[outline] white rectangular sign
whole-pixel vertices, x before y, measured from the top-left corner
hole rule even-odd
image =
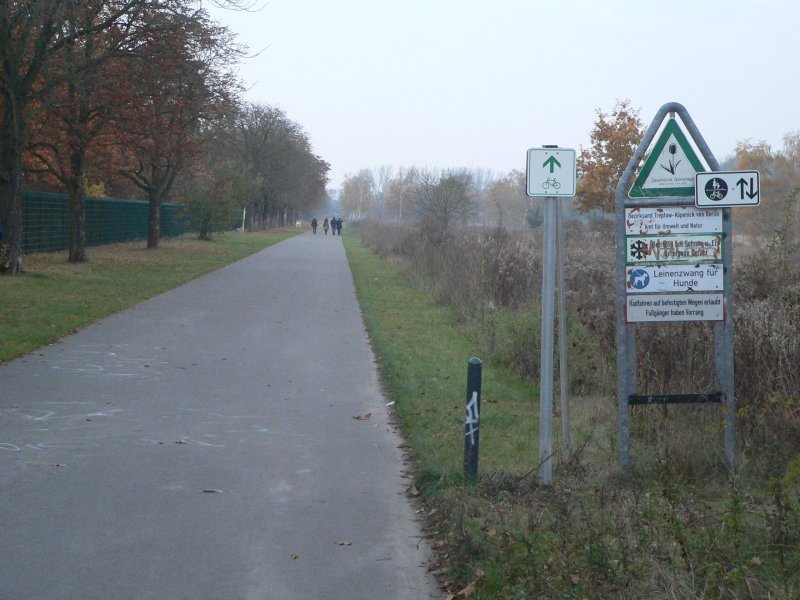
[[[560,148],[534,148],[527,151],[527,195],[534,197],[574,197],[576,188],[576,153],[574,149]]]
[[[632,294],[659,292],[692,292],[721,291],[723,287],[723,268],[721,263],[706,263],[690,265],[673,264],[630,266],[626,268],[626,285],[627,293]]]
[[[689,263],[705,261],[718,262],[722,260],[722,234],[699,234],[694,235],[636,236],[626,236],[626,245],[627,249],[626,264],[657,263]]]
[[[722,209],[703,209],[690,206],[667,207],[642,207],[625,209],[625,215],[626,235],[657,235],[707,233],[722,233]]]
[[[639,322],[696,321],[720,321],[724,319],[723,293],[707,294],[664,294],[642,295],[628,295],[626,307],[626,321],[630,323]]]
[[[760,194],[759,171],[715,172],[696,173],[695,178],[695,204],[699,207],[713,207],[754,206],[760,204]]]

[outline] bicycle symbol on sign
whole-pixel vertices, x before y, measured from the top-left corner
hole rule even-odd
[[[550,177],[546,181],[542,183],[542,188],[547,189],[551,187],[556,190],[560,189],[561,185],[554,177]]]

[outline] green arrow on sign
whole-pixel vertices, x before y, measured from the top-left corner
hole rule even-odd
[[[550,156],[543,164],[542,166],[545,167],[549,166],[549,172],[553,174],[555,166],[561,167],[560,163],[554,156]]]

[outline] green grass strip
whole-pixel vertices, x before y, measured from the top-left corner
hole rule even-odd
[[[201,241],[190,235],[162,240],[159,250],[147,250],[141,241],[88,248],[88,262],[69,264],[64,253],[32,254],[24,258],[25,272],[20,276],[0,276],[0,363],[16,358],[36,348],[50,343],[93,322],[249,255],[296,234],[297,230],[288,229],[254,233],[229,233],[217,236],[211,241]]]
[[[461,477],[463,470],[467,361],[480,351],[469,334],[457,325],[455,313],[451,309],[436,304],[431,296],[413,287],[400,270],[362,246],[356,235],[345,235],[344,240],[364,318],[380,365],[387,393],[393,401],[403,429],[418,460],[421,481],[439,479],[442,475]],[[517,378],[505,370],[484,361],[483,374],[479,471],[525,473],[534,468],[537,451],[538,392],[535,387]]]

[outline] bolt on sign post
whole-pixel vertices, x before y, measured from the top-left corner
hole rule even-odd
[[[724,402],[726,410],[725,455],[728,468],[732,473],[735,467],[734,434],[732,241],[732,206],[758,204],[758,172],[720,172],[718,163],[685,108],[679,103],[668,103],[660,108],[627,166],[616,189],[615,204],[616,230],[616,304],[620,462],[623,469],[630,467],[629,406],[638,404],[697,403]],[[713,321],[715,389],[694,393],[651,395],[637,395],[636,327],[640,322]],[[701,161],[688,139],[693,141],[708,168]]]
[[[553,450],[552,435],[554,379],[553,375],[556,266],[557,257],[563,261],[563,235],[560,229],[561,220],[559,216],[562,207],[556,200],[560,197],[574,198],[576,181],[576,154],[574,149],[559,148],[555,145],[529,149],[527,155],[527,194],[532,197],[545,197],[542,297],[542,311],[539,450],[540,482],[544,485],[552,484],[552,460]],[[566,396],[567,361],[566,350],[566,327],[561,325],[561,351],[559,356],[561,363],[562,392],[561,401],[563,444],[564,449],[569,447],[568,426],[568,402]],[[563,264],[559,263],[559,321],[564,325],[566,311],[563,290]]]

